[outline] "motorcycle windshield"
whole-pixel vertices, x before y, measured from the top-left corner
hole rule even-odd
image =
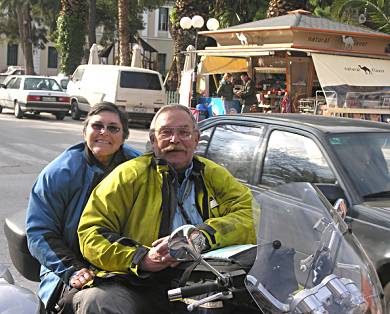
[[[254,197],[260,206],[260,214],[257,218],[257,254],[255,262],[245,280],[245,284],[252,297],[259,307],[266,313],[384,313],[384,304],[380,296],[382,291],[378,278],[372,265],[362,248],[343,220],[318,189],[310,183],[293,183],[279,186]]]

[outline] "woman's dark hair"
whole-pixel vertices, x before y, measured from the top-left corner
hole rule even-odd
[[[86,117],[84,124],[83,132],[85,132],[86,128],[88,125],[91,116],[97,115],[101,112],[106,111],[111,112],[117,114],[120,120],[122,126],[123,132],[123,138],[124,140],[128,138],[129,134],[127,113],[121,110],[114,104],[110,102],[100,102],[93,106]]]

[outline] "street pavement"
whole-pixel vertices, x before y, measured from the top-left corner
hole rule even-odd
[[[8,254],[8,248],[3,229],[4,218],[26,208],[30,190],[35,179],[41,170],[52,160],[68,147],[82,141],[82,135],[83,121],[73,121],[69,116],[62,121],[56,121],[54,115],[42,114],[37,117],[32,115],[19,120],[14,117],[12,111],[4,110],[0,117],[0,221],[1,225],[0,232],[0,264],[8,266],[17,284],[35,291],[39,284],[24,279],[13,267]],[[129,138],[126,143],[143,152],[148,135],[148,131],[142,127],[131,126]]]

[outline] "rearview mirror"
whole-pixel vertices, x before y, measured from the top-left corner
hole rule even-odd
[[[202,250],[205,248],[205,238],[199,229],[192,225],[183,225],[172,232],[172,233],[168,241],[169,252],[172,257],[179,261],[195,261],[200,259]]]
[[[344,220],[347,214],[347,205],[345,200],[341,198],[339,200],[338,198],[333,207],[343,220]]]

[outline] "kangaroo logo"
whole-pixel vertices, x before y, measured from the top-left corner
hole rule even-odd
[[[358,65],[360,69],[364,71],[366,75],[367,74],[372,74],[371,70],[365,66]]]

